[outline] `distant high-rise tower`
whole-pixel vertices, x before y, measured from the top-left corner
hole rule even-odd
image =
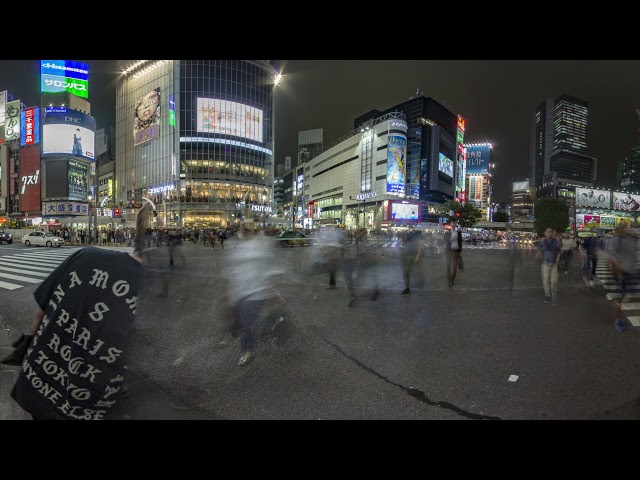
[[[558,181],[561,186],[591,186],[596,176],[597,159],[587,155],[588,149],[587,137],[588,133],[588,102],[578,98],[563,94],[555,99],[547,99],[537,107],[532,132],[532,140],[530,160],[530,173],[531,183],[539,194],[543,190],[544,177],[551,172],[556,172]]]
[[[301,164],[313,158],[322,152],[323,148],[323,128],[310,130],[300,131],[298,134],[298,157],[296,166]]]

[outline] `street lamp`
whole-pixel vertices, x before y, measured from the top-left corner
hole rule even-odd
[[[89,205],[88,226],[87,244],[91,244],[92,242],[92,235],[91,228],[92,218],[92,214],[97,214],[97,212],[93,212],[93,205],[92,201],[93,199],[92,195],[88,196]]]
[[[267,194],[266,187],[264,188],[262,192],[263,216],[263,228],[266,229],[266,204]]]

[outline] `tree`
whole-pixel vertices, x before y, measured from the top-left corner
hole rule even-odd
[[[493,218],[494,222],[508,222],[509,218],[506,212],[495,212]]]
[[[461,203],[454,200],[450,200],[439,206],[438,211],[440,216],[456,220],[461,228],[468,228],[472,227],[478,223],[478,221],[482,219],[483,215],[482,211],[469,202]],[[451,210],[454,215],[450,215]]]
[[[550,198],[541,198],[535,203],[534,210],[535,221],[534,222],[536,233],[543,236],[545,229],[549,227],[560,233],[564,233],[569,224],[569,207],[562,199]]]

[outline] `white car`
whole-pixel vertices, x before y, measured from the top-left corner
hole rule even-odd
[[[26,247],[31,245],[52,247],[54,245],[58,247],[64,245],[64,239],[56,236],[50,233],[35,231],[23,236],[22,241]]]

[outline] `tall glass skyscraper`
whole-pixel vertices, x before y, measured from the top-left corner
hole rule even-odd
[[[559,184],[573,186],[590,186],[596,176],[597,160],[588,155],[588,101],[564,94],[554,99],[547,99],[539,105],[536,111],[533,127],[530,161],[530,181],[535,186],[538,195],[542,195],[543,185],[543,177],[551,172],[556,172]]]
[[[116,165],[115,196],[133,219],[136,207],[142,205],[143,197],[152,199],[158,208],[157,227],[211,228],[261,218],[271,205],[273,181],[274,154],[273,95],[276,72],[272,61],[246,60],[146,60],[122,64],[123,74],[117,87],[116,134]]]

